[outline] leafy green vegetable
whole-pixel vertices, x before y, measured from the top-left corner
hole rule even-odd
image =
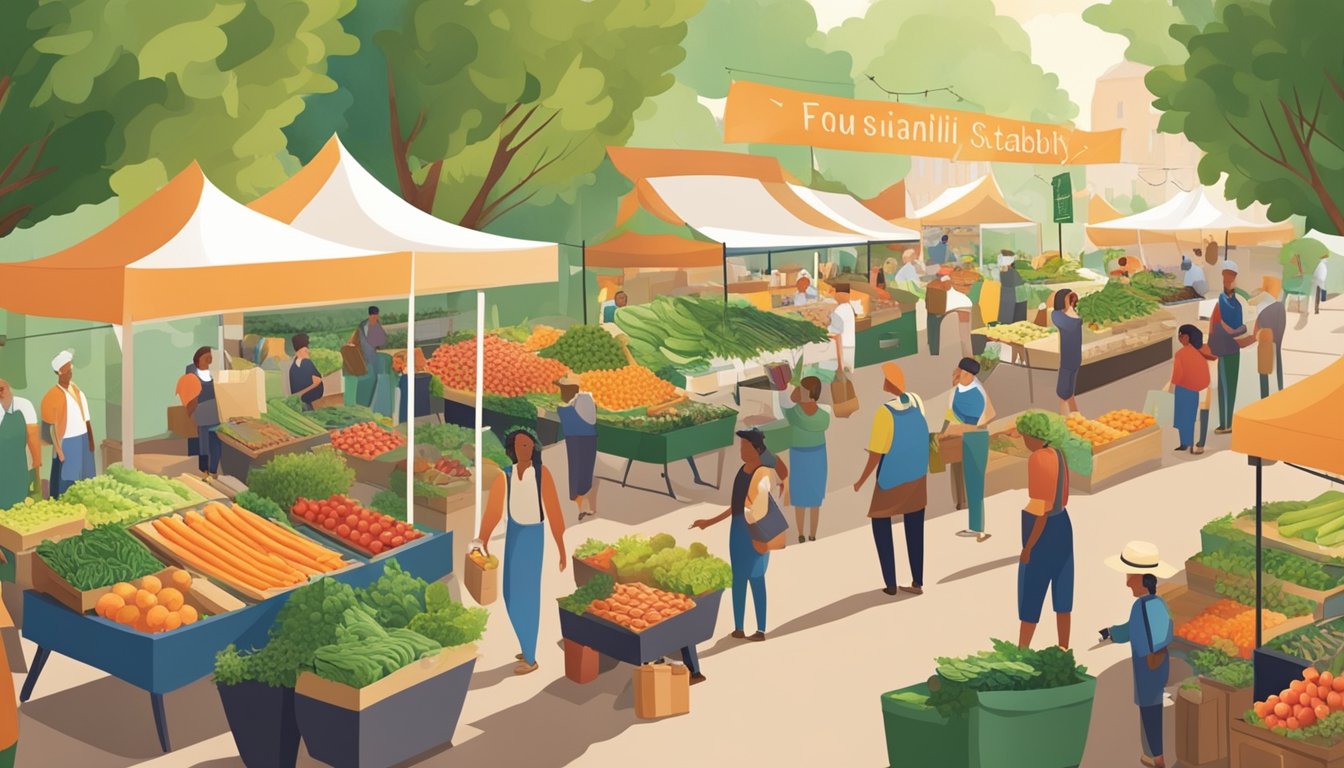
[[[1194,652],[1191,657],[1192,665],[1199,674],[1234,688],[1243,688],[1251,686],[1253,682],[1253,666],[1250,662],[1235,658],[1218,649],[1208,649]]]
[[[632,414],[614,415],[606,413],[599,413],[598,420],[599,424],[609,425],[651,434],[661,434],[728,418],[735,417],[737,412],[725,406],[694,402],[689,402],[674,407],[655,416]]]
[[[583,615],[591,603],[595,600],[608,598],[614,592],[615,581],[607,574],[599,573],[594,576],[583,586],[578,588],[574,593],[559,600],[560,607],[565,610],[578,615]]]
[[[355,473],[335,451],[328,449],[318,449],[309,452],[278,455],[261,467],[250,471],[248,481],[251,491],[276,503],[283,509],[291,509],[298,498],[325,499],[337,494],[347,494],[353,485]]]
[[[483,608],[468,608],[451,599],[448,589],[444,584],[437,582],[428,586],[425,594],[426,612],[414,617],[407,628],[437,642],[445,648],[476,642],[484,633],[488,618],[488,611]]]
[[[438,652],[440,644],[411,630],[397,628],[387,629],[380,625],[366,609],[356,606],[345,610],[341,625],[336,628],[336,642],[317,648],[313,655],[314,672],[322,678],[357,688],[362,688],[423,657]]]
[[[249,489],[238,494],[234,500],[237,505],[285,527],[293,529],[286,513],[280,506],[270,499],[261,496]]]
[[[1101,326],[1109,325],[1152,314],[1158,307],[1157,303],[1130,289],[1118,281],[1109,281],[1102,290],[1084,296],[1078,301],[1077,310],[1080,318],[1086,323]]]
[[[317,649],[337,641],[337,627],[342,624],[346,610],[356,605],[355,592],[350,586],[330,578],[322,578],[292,592],[268,633],[269,641],[262,649],[249,653],[239,653],[235,648],[219,654],[216,660],[216,679],[232,682],[257,681],[272,687],[293,687],[300,672],[312,668],[314,656]]]
[[[1316,606],[1314,602],[1298,596],[1285,593],[1279,583],[1265,583],[1262,590],[1262,604],[1265,609],[1281,613],[1289,617],[1307,616],[1313,613]],[[1215,581],[1215,590],[1219,595],[1248,606],[1254,606],[1256,601],[1254,580],[1246,577],[1229,576],[1219,576]]]
[[[124,528],[109,524],[89,529],[76,536],[56,542],[45,540],[36,547],[36,552],[50,568],[77,589],[84,591],[110,586],[119,582],[128,582],[162,570],[165,566],[152,555],[146,547]]]
[[[1041,410],[1033,409],[1025,412],[1018,417],[1015,426],[1020,434],[1044,441],[1048,447],[1060,448],[1070,469],[1084,475],[1090,475],[1092,471],[1092,447],[1088,442],[1070,432],[1064,419],[1057,414]]]
[[[589,538],[575,550],[574,555],[577,558],[582,558],[586,559],[595,556],[611,546],[604,542],[593,538]]]
[[[404,496],[394,490],[382,490],[375,494],[369,504],[369,508],[403,522],[407,519],[407,505]],[[419,488],[417,485],[417,493]]]
[[[1309,741],[1322,746],[1332,746],[1344,739],[1344,712],[1332,712],[1329,716],[1315,722],[1312,726],[1290,729],[1282,726],[1272,729],[1275,734],[1298,741]],[[1263,720],[1256,715],[1253,710],[1248,710],[1245,714],[1246,722],[1261,728],[1267,728]]]
[[[628,363],[621,345],[611,334],[598,325],[577,325],[565,331],[555,343],[539,352],[539,356],[560,361],[577,374],[597,370],[614,370],[624,367]]]
[[[1041,650],[1023,649],[1008,641],[992,640],[994,649],[963,658],[939,657],[936,675],[929,681],[930,695],[928,703],[946,718],[964,716],[977,702],[975,692],[1035,690],[1067,686],[1082,682],[1087,668],[1077,664],[1072,652],[1053,647]]]
[[[425,611],[425,595],[427,582],[404,571],[396,559],[388,561],[381,576],[366,588],[357,592],[357,600],[370,610],[380,625],[391,628],[405,628],[416,615]]]

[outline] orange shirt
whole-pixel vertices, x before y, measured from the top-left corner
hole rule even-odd
[[[1195,391],[1202,391],[1210,386],[1210,375],[1207,361],[1197,349],[1191,346],[1184,345],[1175,353],[1171,381],[1172,385]]]
[[[1060,462],[1054,449],[1048,447],[1034,451],[1029,458],[1028,467],[1028,490],[1030,499],[1034,502],[1027,511],[1039,515],[1047,515],[1052,510],[1055,497],[1056,485],[1059,479]],[[1061,509],[1067,506],[1069,491],[1069,478],[1065,467],[1060,503]]]

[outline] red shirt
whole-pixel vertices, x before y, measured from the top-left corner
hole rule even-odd
[[[1183,344],[1180,349],[1175,353],[1171,381],[1171,385],[1195,391],[1202,391],[1210,386],[1210,377],[1207,360],[1203,356],[1196,348]]]
[[[1045,504],[1040,515],[1048,515],[1053,507],[1061,463],[1054,448],[1042,448],[1033,452],[1029,458],[1028,467],[1028,490],[1030,499]],[[1069,480],[1066,469],[1061,490],[1060,507],[1067,507],[1069,492]]]

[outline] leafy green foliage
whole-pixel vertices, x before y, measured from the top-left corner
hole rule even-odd
[[[1266,642],[1267,647],[1286,653],[1308,662],[1323,665],[1328,664],[1344,650],[1344,619],[1334,620],[1312,625],[1280,635]]]
[[[1281,726],[1271,729],[1277,734],[1296,741],[1310,742],[1318,746],[1331,746],[1344,739],[1344,712],[1334,712],[1325,718],[1317,721],[1312,726],[1291,729]],[[1248,710],[1245,716],[1247,722],[1257,727],[1266,728],[1265,722],[1255,714],[1253,710]]]
[[[56,542],[47,539],[37,546],[36,552],[51,569],[77,589],[85,591],[109,586],[118,582],[128,582],[162,570],[165,566],[155,558],[144,545],[125,529],[115,525],[102,525],[87,530],[76,536]]]
[[[600,326],[592,325],[577,325],[567,330],[554,344],[539,353],[541,357],[559,360],[577,374],[597,370],[614,370],[624,367],[627,363],[622,347],[614,337]]]
[[[356,606],[345,610],[341,625],[336,628],[336,642],[316,649],[313,655],[314,672],[322,678],[357,688],[362,688],[423,657],[437,652],[440,647],[438,643],[413,631],[395,628],[385,629],[364,607]]]
[[[437,582],[429,585],[425,592],[426,612],[414,617],[407,628],[433,640],[446,648],[478,641],[484,633],[489,613],[485,608],[469,608],[451,599],[447,586]]]
[[[1125,53],[1126,60],[1152,66],[1175,64],[1183,61],[1187,54],[1185,48],[1168,33],[1171,26],[1186,23],[1186,17],[1178,7],[1169,0],[1112,0],[1088,7],[1082,14],[1083,20],[1105,31],[1126,37],[1129,43]]]
[[[268,634],[269,640],[265,647],[255,652],[241,654],[231,646],[216,658],[216,679],[233,683],[249,680],[260,682],[272,687],[293,687],[300,671],[311,669],[316,649],[336,642],[338,629],[344,619],[345,611],[356,605],[355,591],[349,586],[330,578],[322,578],[293,592],[280,611]]]
[[[1105,326],[1152,314],[1158,307],[1157,303],[1134,291],[1119,282],[1111,281],[1102,290],[1088,294],[1078,301],[1077,309],[1079,316],[1085,323]]]
[[[1332,589],[1344,582],[1344,577],[1333,576],[1318,562],[1284,550],[1264,548],[1261,553],[1263,569],[1266,574],[1310,589],[1323,590]],[[1240,540],[1214,552],[1202,552],[1194,556],[1196,560],[1210,567],[1241,577],[1252,577],[1255,571],[1255,547]]]
[[[1251,686],[1253,682],[1253,666],[1250,662],[1233,657],[1219,649],[1209,649],[1194,652],[1191,657],[1192,665],[1199,674],[1234,688],[1243,688]]]
[[[347,494],[354,483],[354,472],[335,451],[320,449],[309,452],[279,455],[249,474],[248,480],[251,491],[276,503],[283,509],[291,509],[298,498],[325,499],[338,494]]]
[[[376,493],[370,502],[369,508],[398,520],[405,521],[407,517],[407,505],[405,497],[395,490],[384,490]]]
[[[391,628],[402,628],[407,626],[414,616],[425,611],[425,595],[427,582],[404,571],[396,559],[388,561],[381,576],[357,594],[358,601],[371,611],[380,625]]]
[[[592,557],[605,550],[609,545],[602,541],[593,538],[589,538],[574,551],[574,557],[584,559]]]
[[[1068,468],[1085,475],[1091,474],[1092,462],[1092,450],[1090,444],[1070,432],[1064,419],[1055,413],[1041,410],[1028,410],[1019,416],[1015,424],[1019,433],[1042,440],[1050,447],[1058,448],[1063,452]]]
[[[1285,593],[1279,583],[1268,583],[1263,585],[1261,592],[1262,605],[1265,609],[1281,613],[1289,617],[1297,617],[1313,614],[1315,607],[1315,603],[1304,598]],[[1215,579],[1215,590],[1219,595],[1248,606],[1254,606],[1256,602],[1256,593],[1254,580],[1250,578],[1226,576]]]
[[[589,580],[584,586],[580,587],[573,593],[559,600],[560,607],[565,610],[577,615],[581,615],[585,613],[589,605],[595,600],[608,598],[614,592],[615,581],[608,574],[598,573]]]
[[[618,415],[599,413],[598,419],[600,423],[652,434],[660,434],[736,416],[736,411],[725,406],[695,402],[688,402],[662,412],[655,416],[626,414]]]
[[[254,491],[249,489],[238,494],[234,500],[237,505],[254,513],[288,528],[293,528],[286,512],[280,506],[270,499],[259,495]]]
[[[944,718],[964,716],[977,702],[975,692],[1035,690],[1067,686],[1082,682],[1087,668],[1077,664],[1072,652],[1052,647],[1040,651],[1019,648],[1016,644],[993,639],[993,649],[962,658],[939,657],[936,675],[930,679],[928,705],[936,708]]]

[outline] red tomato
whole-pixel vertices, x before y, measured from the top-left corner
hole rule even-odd
[[[359,531],[363,532],[367,532],[369,529],[369,522],[365,519],[360,519],[357,523],[356,527]]]
[[[309,510],[305,510],[302,514],[302,516],[305,520],[310,522],[314,521],[316,517],[315,513]]]
[[[372,522],[369,527],[369,532],[375,536],[380,535],[383,530],[383,526],[377,522]]]
[[[394,536],[391,541],[391,545],[395,547],[403,545],[405,542],[405,538],[401,536]]]
[[[370,544],[373,538],[367,532],[359,533],[358,542],[359,544],[367,548]]]
[[[343,537],[347,537],[350,533],[350,527],[342,523],[336,527],[337,534]]]
[[[384,531],[379,534],[379,540],[384,544],[390,544],[393,539],[393,535],[391,531]]]
[[[345,523],[352,528],[354,528],[358,525],[359,519],[357,515],[351,514],[346,516]]]
[[[384,548],[383,542],[376,540],[372,540],[368,546],[369,550],[375,554],[381,553]]]
[[[1324,704],[1319,704],[1314,710],[1315,716],[1319,719],[1324,719],[1330,715],[1330,708]]]
[[[323,527],[329,530],[334,530],[336,527],[335,521],[331,518],[327,518],[322,523]]]

